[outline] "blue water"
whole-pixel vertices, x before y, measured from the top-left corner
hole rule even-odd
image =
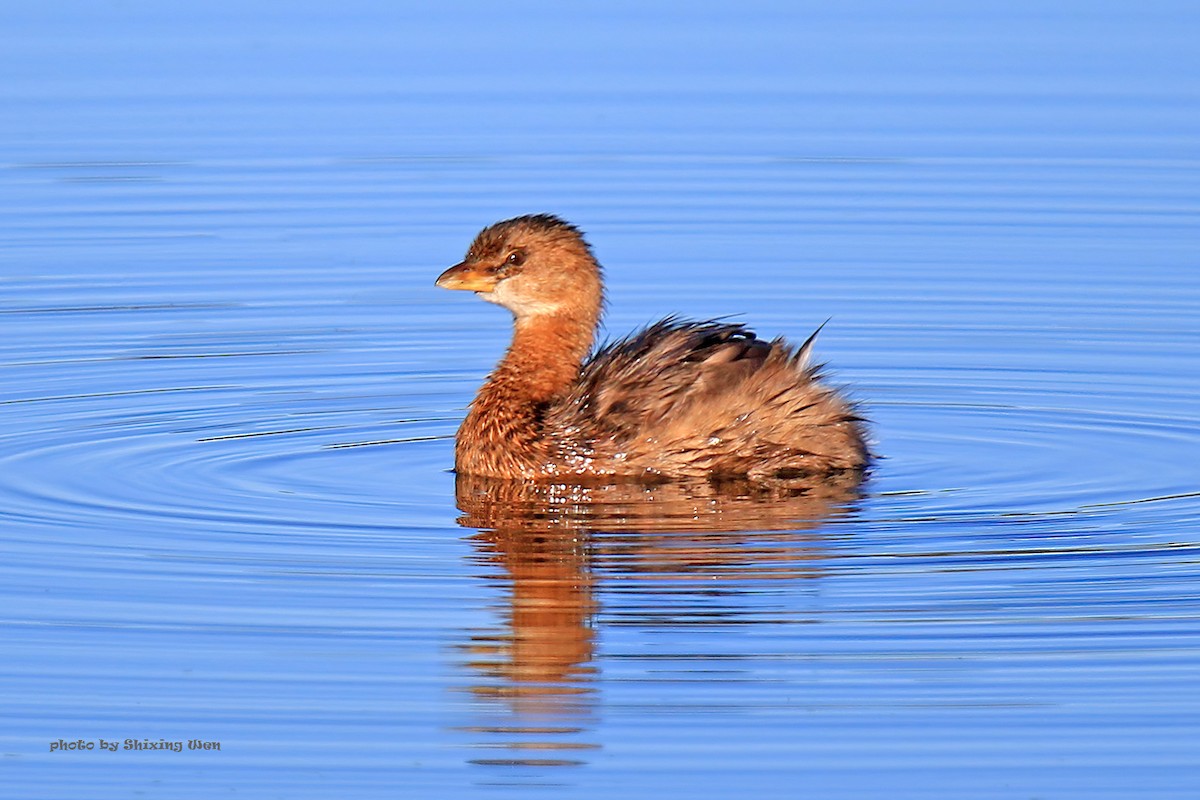
[[[448,797],[1192,798],[1200,782],[1200,10],[1187,3],[754,3],[731,6],[481,4],[257,3],[8,3],[0,27],[0,209],[0,796],[13,798]],[[486,223],[539,210],[559,213],[585,229],[609,277],[608,336],[666,315],[736,315],[764,335],[800,339],[829,317],[817,350],[869,415],[878,462],[866,484],[789,497],[691,487],[494,492],[450,473],[454,432],[467,402],[507,342],[504,311],[431,285]],[[126,739],[184,743],[181,752],[121,750]],[[221,743],[219,751],[188,750],[190,739]],[[51,752],[60,738],[95,748]]]

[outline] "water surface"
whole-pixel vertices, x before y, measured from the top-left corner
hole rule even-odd
[[[1020,3],[975,10],[942,3],[760,4],[689,12],[629,3],[594,10],[458,3],[433,12],[371,3],[213,3],[190,11],[141,2],[12,7],[0,36],[0,325],[1,706],[5,793],[14,797],[409,797],[648,796],[1169,798],[1195,796],[1200,735],[1200,404],[1200,15],[1186,3]],[[474,390],[503,349],[509,322],[502,310],[431,286],[485,223],[535,210],[557,212],[585,228],[609,276],[608,336],[674,312],[695,317],[737,314],[764,335],[802,339],[828,317],[817,351],[869,415],[879,461],[865,484],[772,495],[744,486],[517,488],[455,479],[451,437]],[[220,741],[221,750],[49,752],[56,740]]]

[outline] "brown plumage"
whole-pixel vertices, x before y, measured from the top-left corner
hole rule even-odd
[[[670,317],[602,348],[586,361],[603,306],[601,270],[579,230],[550,214],[505,220],[481,231],[462,262],[445,271],[436,281],[440,287],[475,291],[481,298],[510,308],[515,318],[512,344],[475,399],[456,437],[456,469],[461,473],[494,477],[554,480],[600,476],[648,478],[742,476],[753,480],[823,475],[864,469],[868,457],[861,420],[847,401],[820,380],[819,367],[809,362],[814,334],[799,349],[779,339],[767,343],[738,323],[681,321]]]

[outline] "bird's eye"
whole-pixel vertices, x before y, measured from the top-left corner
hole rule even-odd
[[[524,253],[518,250],[510,253],[506,260],[506,264],[514,266],[519,266],[524,263],[525,257]]]

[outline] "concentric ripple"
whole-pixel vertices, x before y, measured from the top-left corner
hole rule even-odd
[[[88,381],[74,393],[24,397],[5,402],[7,416],[15,421],[4,454],[6,507],[13,517],[47,526],[168,525],[177,530],[224,528],[235,530],[310,529],[315,532],[394,530],[401,502],[408,522],[423,512],[432,526],[441,518],[435,502],[445,497],[452,434],[473,380],[460,374],[381,372],[365,374],[330,373],[331,361],[342,343],[311,334],[308,349],[289,353],[244,351],[238,365],[230,355],[243,344],[230,341],[218,352],[176,354],[170,370],[132,368],[139,356],[95,358]],[[1061,387],[1048,383],[1045,371],[1028,387],[1016,372],[999,392],[991,375],[986,385],[972,385],[970,371],[960,370],[954,383],[894,370],[867,376],[856,392],[882,398],[866,401],[881,456],[868,484],[868,502],[856,512],[858,523],[880,524],[901,519],[905,525],[1042,517],[1065,525],[1065,516],[1092,518],[1113,513],[1151,515],[1163,523],[1194,513],[1195,471],[1191,456],[1200,445],[1200,418],[1152,413],[1155,396],[1150,390],[1108,386],[1104,392],[1081,390],[1065,374]],[[37,364],[37,378],[55,392],[79,366],[66,359]],[[188,385],[189,375],[208,378],[208,385]],[[430,482],[437,475],[441,493],[423,490]]]

